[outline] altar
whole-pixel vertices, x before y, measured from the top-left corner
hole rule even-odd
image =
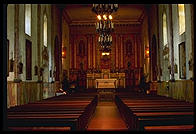
[[[119,72],[110,72],[110,70],[108,69],[102,69],[101,72],[88,72],[87,75],[87,88],[125,88],[125,73]]]
[[[117,88],[117,79],[97,79],[95,80],[96,86],[96,88]]]

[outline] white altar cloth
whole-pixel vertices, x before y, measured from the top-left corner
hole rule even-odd
[[[116,88],[117,86],[117,79],[97,79],[95,80],[96,84],[96,88]]]

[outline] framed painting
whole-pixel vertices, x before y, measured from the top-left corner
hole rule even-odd
[[[183,43],[179,44],[179,70],[180,76],[179,74],[180,78],[181,79],[186,79],[186,59],[185,46],[185,42],[181,42]]]
[[[7,38],[7,76],[9,76],[9,40]]]

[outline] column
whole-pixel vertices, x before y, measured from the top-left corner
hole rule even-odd
[[[77,47],[77,42],[78,38],[76,37],[74,37],[73,48],[74,62],[73,60],[74,64],[74,69],[76,69],[76,58],[77,50],[76,45]]]
[[[93,35],[91,35],[91,44],[90,42],[91,50],[91,68],[95,67],[94,66],[94,60],[93,62],[94,59],[93,54],[94,56],[94,51],[93,44],[94,40],[93,42]]]
[[[137,56],[138,56],[137,53],[137,44],[138,46],[137,41],[137,37],[135,33],[134,38],[134,44],[135,54],[134,52],[135,56],[135,68],[137,68],[137,59],[138,61]]]
[[[90,64],[91,60],[91,58],[90,54],[91,56],[90,47],[90,38],[88,34],[87,36],[87,43],[88,53],[87,58],[88,56],[88,70],[91,66],[91,62]]]
[[[121,34],[120,39],[120,67],[123,68],[123,49],[122,38],[123,38]]]
[[[93,68],[95,68],[95,44],[96,38],[94,34],[93,36],[93,40],[92,44],[93,50]]]
[[[40,51],[41,43],[40,45],[41,41],[41,33],[40,35],[41,31],[41,21],[40,23],[41,19],[41,15],[40,17],[41,13],[40,15],[41,9],[40,3],[39,5],[38,3],[37,10],[37,47],[38,51],[37,49],[38,53],[37,59],[38,63],[38,68],[40,68],[41,60],[40,62],[41,56]],[[38,81],[41,81],[41,77],[39,73],[37,74],[39,74],[38,77]]]
[[[120,67],[120,62],[121,54],[120,56],[121,50],[120,38],[120,34],[118,37],[118,48],[119,46],[118,53],[118,65],[119,69],[121,66]]]
[[[70,35],[69,39],[70,41],[69,42],[69,46],[70,50],[69,48],[70,51],[69,56],[70,54],[69,58],[70,56],[69,62],[70,62],[69,66],[70,64],[69,68],[73,68],[73,63],[72,65],[73,61],[72,63],[73,50],[72,48],[73,44],[73,41],[71,37],[72,37],[74,36]]]
[[[169,44],[171,45],[169,45],[171,49],[170,48],[171,52],[170,50],[171,58],[171,78],[170,78],[172,81],[175,80],[174,73],[175,73],[174,70],[175,72],[174,68],[175,70],[174,65],[174,55],[173,40],[173,31],[172,16],[172,5],[169,5],[169,30],[170,28],[169,33],[170,37]]]
[[[15,35],[14,40],[14,80],[19,81],[20,81],[20,77],[18,73],[18,67],[17,67],[19,60],[20,49],[19,48],[19,6],[17,3],[15,6],[15,13],[14,18],[15,26],[14,37]]]
[[[117,40],[118,42],[117,38],[118,36],[116,34],[115,39],[115,47],[116,45],[115,49],[116,53],[115,51],[115,60],[116,68],[118,68],[118,44]]]

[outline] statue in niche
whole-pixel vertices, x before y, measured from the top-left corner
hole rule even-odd
[[[14,68],[13,70],[14,66],[14,62],[13,57],[11,60],[10,58],[9,65],[10,63],[9,67],[9,71],[12,72],[13,72]]]
[[[81,61],[80,65],[80,69],[83,70],[83,63]]]
[[[82,58],[85,54],[85,45],[83,41],[80,41],[79,46],[78,55],[82,56]]]
[[[19,62],[18,65],[18,73],[21,74],[23,73],[23,63]]]
[[[44,48],[42,52],[43,59],[47,61],[49,60],[48,51],[47,52],[47,47],[44,46]]]
[[[128,61],[127,66],[127,67],[129,70],[131,65],[130,61]]]
[[[127,40],[126,47],[126,53],[127,55],[131,55],[132,53],[132,44],[130,40],[128,42]]]
[[[38,75],[38,66],[34,66],[34,75]]]

